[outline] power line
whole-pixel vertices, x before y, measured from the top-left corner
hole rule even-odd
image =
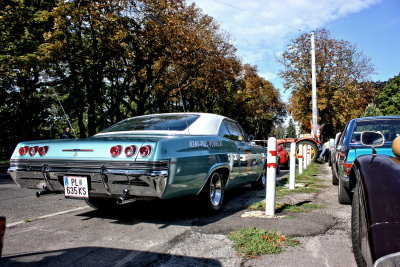
[[[214,1],[226,6],[239,10],[250,15],[255,16],[268,20],[272,21],[276,23],[284,26],[294,30],[297,31],[301,31],[301,29],[297,29],[287,24],[286,24],[274,19],[260,15],[261,14],[254,13],[244,9],[219,0],[214,0]]]

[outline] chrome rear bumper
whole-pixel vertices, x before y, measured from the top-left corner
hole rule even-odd
[[[113,163],[107,162],[80,161],[64,163],[60,161],[37,162],[33,161],[11,161],[8,172],[15,182],[22,188],[29,188],[42,190],[44,188],[53,192],[64,193],[63,176],[84,176],[88,178],[89,190],[89,196],[104,197],[147,197],[162,198],[163,194],[168,183],[168,173],[169,161],[125,163],[127,162],[115,162]]]

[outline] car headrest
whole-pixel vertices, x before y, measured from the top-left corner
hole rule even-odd
[[[392,150],[395,156],[399,158],[400,158],[400,136],[396,137],[393,141],[392,146]]]

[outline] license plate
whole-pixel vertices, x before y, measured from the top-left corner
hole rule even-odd
[[[87,177],[73,176],[64,176],[64,181],[65,197],[78,198],[87,198],[89,197],[88,192],[88,181]]]

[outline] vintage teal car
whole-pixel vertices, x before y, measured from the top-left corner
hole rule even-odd
[[[267,152],[265,148],[251,144],[241,126],[235,121],[223,116],[204,113],[168,113],[134,117],[122,121],[89,138],[83,139],[59,139],[23,142],[19,143],[12,155],[8,172],[20,187],[39,189],[37,196],[54,192],[63,193],[68,198],[82,198],[91,206],[100,209],[106,208],[117,203],[121,204],[126,201],[151,198],[163,199],[194,195],[198,195],[208,209],[215,211],[220,209],[223,203],[225,189],[249,183],[258,188],[265,188],[265,160]]]

